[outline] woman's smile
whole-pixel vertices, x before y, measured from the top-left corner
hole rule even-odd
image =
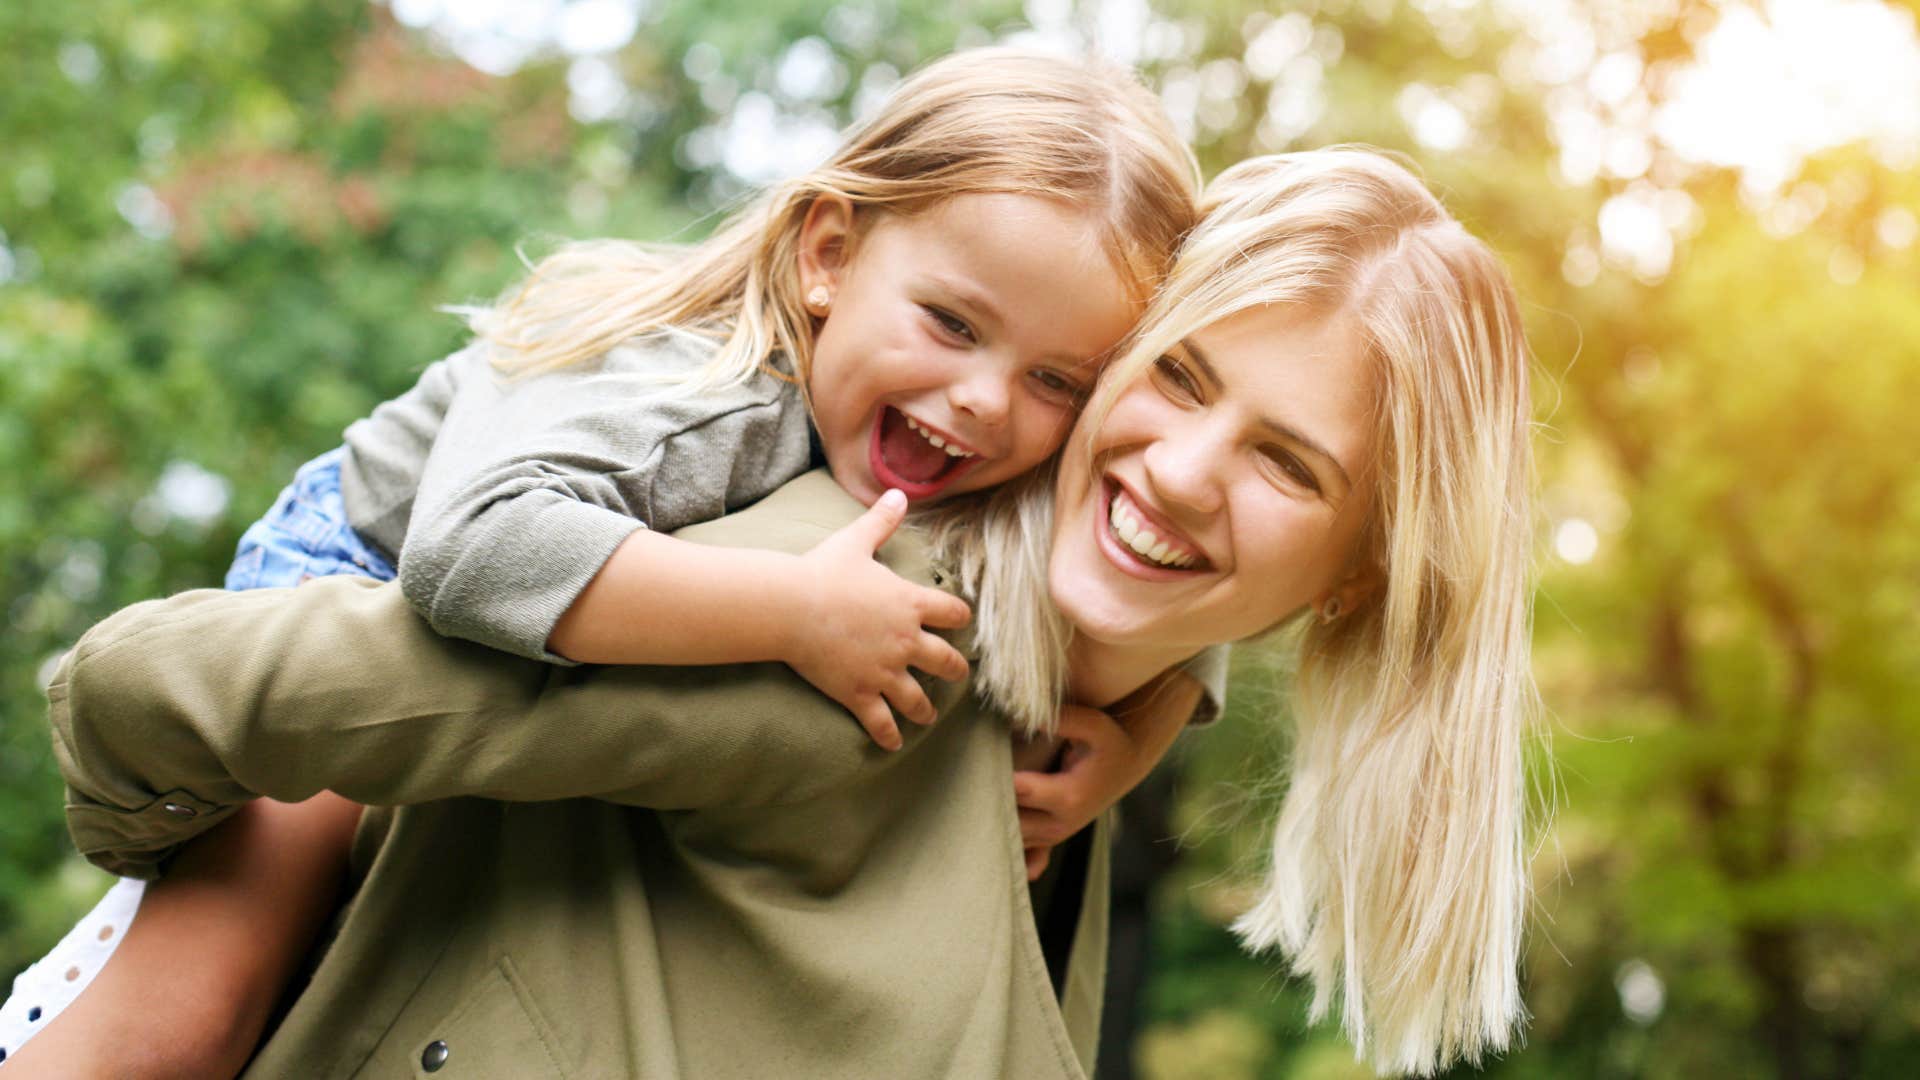
[[[1165,516],[1150,509],[1119,478],[1109,475],[1104,479],[1107,513],[1091,517],[1100,551],[1122,572],[1151,581],[1187,580],[1212,567],[1201,548],[1167,520]]]
[[[1192,647],[1256,635],[1326,597],[1348,579],[1369,500],[1353,497],[1351,478],[1367,475],[1371,372],[1352,321],[1277,306],[1250,309],[1201,328],[1150,366],[1137,368],[1106,410],[1088,413],[1093,429],[1069,441],[1057,489],[1056,545],[1049,583],[1055,602],[1084,635],[1113,646],[1176,643]]]

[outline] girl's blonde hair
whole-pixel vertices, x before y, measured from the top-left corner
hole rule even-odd
[[[696,333],[719,342],[718,352],[693,382],[702,387],[741,382],[783,355],[803,384],[810,369],[813,321],[802,301],[798,270],[799,232],[813,201],[824,196],[844,197],[856,208],[909,214],[961,194],[1016,193],[1064,201],[1101,220],[1107,256],[1144,304],[1195,216],[1198,168],[1155,99],[1131,70],[1091,58],[1074,59],[1004,47],[960,52],[931,63],[904,81],[871,118],[852,127],[831,159],[804,175],[770,188],[698,245],[683,247],[605,240],[568,245],[539,263],[528,279],[492,308],[468,312],[474,331],[494,347],[497,367],[513,375],[530,374],[594,358],[635,335],[659,331]]]
[[[1529,668],[1531,483],[1529,357],[1513,290],[1497,258],[1453,219],[1415,176],[1386,156],[1359,147],[1249,159],[1217,177],[1201,203],[1203,215],[1136,334],[1090,401],[1083,431],[1092,432],[1118,396],[1178,341],[1237,312],[1266,305],[1294,306],[1358,326],[1375,374],[1375,486],[1359,557],[1375,561],[1385,584],[1356,610],[1334,621],[1299,620],[1291,772],[1258,902],[1234,926],[1249,948],[1280,947],[1313,985],[1315,1019],[1339,1009],[1348,1037],[1384,1071],[1425,1073],[1505,1047],[1525,1012],[1518,991],[1518,953],[1529,894],[1522,756],[1535,705]],[[1037,593],[1046,579],[1047,545],[1019,532],[1044,529],[1051,509],[1036,480],[991,495],[975,529],[940,519],[934,530],[964,580],[979,584],[980,681],[1031,730],[1048,727],[1063,684],[1060,664],[1030,675],[1030,653],[1001,647],[1065,641],[1068,631]]]

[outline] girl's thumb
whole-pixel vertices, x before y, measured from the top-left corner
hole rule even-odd
[[[908,503],[906,495],[898,489],[888,489],[854,525],[864,552],[871,553],[888,539],[904,519]]]

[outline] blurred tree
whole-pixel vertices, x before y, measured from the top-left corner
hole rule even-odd
[[[16,78],[0,100],[0,254],[0,456],[16,479],[0,490],[0,601],[11,631],[0,638],[0,825],[8,858],[0,866],[0,972],[37,957],[98,884],[92,875],[48,876],[66,848],[38,688],[56,654],[102,614],[142,598],[219,582],[240,529],[263,510],[300,461],[336,443],[340,430],[461,341],[461,325],[435,307],[491,295],[517,274],[514,245],[547,232],[662,234],[686,219],[665,194],[671,184],[629,172],[622,132],[574,124],[559,74],[551,65],[497,80],[425,49],[376,7],[192,0],[160,9],[132,3],[87,7],[30,0],[0,10],[0,42]]]

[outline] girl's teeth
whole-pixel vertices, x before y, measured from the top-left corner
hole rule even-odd
[[[906,419],[907,426],[927,440],[933,447],[944,450],[949,456],[960,458],[974,456],[969,452],[955,445],[951,445],[941,436],[935,434],[924,427],[909,416]]]

